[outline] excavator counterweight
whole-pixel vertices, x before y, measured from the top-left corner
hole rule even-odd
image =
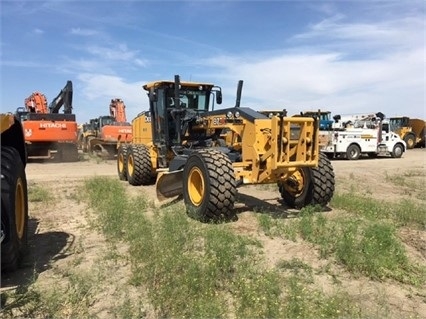
[[[72,81],[67,81],[66,85],[54,99],[48,107],[47,100],[44,94],[37,92],[32,93],[29,97],[25,99],[24,106],[16,110],[16,116],[22,124],[25,138],[26,149],[29,159],[55,159],[64,162],[71,162],[78,161],[77,138],[77,126],[75,114],[72,113]],[[59,113],[60,108],[64,108],[64,113]]]

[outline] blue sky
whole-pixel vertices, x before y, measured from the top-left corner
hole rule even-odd
[[[425,0],[366,1],[202,1],[37,1],[1,0],[1,111],[13,111],[24,104],[24,99],[35,91],[43,92],[50,103],[70,79],[74,84],[73,106],[79,123],[107,113],[111,98],[120,97],[125,101],[129,121],[148,106],[148,99],[141,86],[146,82],[163,79],[172,80],[175,74],[179,74],[182,80],[210,82],[222,87],[224,102],[221,107],[234,106],[238,79],[244,81],[241,105],[257,109],[287,109],[291,115],[304,110],[328,110],[335,114],[382,112],[388,116],[401,115],[426,118],[425,103]]]

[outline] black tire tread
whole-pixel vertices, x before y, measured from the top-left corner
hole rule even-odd
[[[205,149],[197,152],[202,158],[206,167],[210,185],[210,194],[207,194],[208,198],[208,203],[205,210],[197,213],[205,222],[214,222],[235,220],[236,216],[234,209],[234,204],[237,192],[234,170],[231,161],[227,155],[217,150]]]
[[[28,200],[27,185],[25,169],[18,151],[12,147],[1,146],[1,151],[1,199],[2,229],[5,233],[6,237],[1,245],[1,272],[13,271],[18,267],[19,263],[22,258],[26,248],[27,242],[28,220]],[[16,234],[15,217],[14,194],[17,180],[20,176],[24,187],[25,215],[23,236],[20,240]],[[8,228],[3,230],[3,223],[13,224],[11,225],[4,225]],[[8,229],[11,229],[13,233],[11,234]]]
[[[149,150],[145,145],[138,145],[132,144],[127,150],[128,154],[127,158],[129,158],[128,156],[132,154],[134,162],[134,167],[133,176],[128,175],[128,183],[134,186],[147,185],[151,185],[153,180],[152,165]]]
[[[312,168],[303,168],[307,184],[302,194],[296,197],[292,194],[287,192],[283,184],[278,184],[281,196],[287,205],[293,208],[300,209],[309,205],[315,205],[326,206],[330,201],[333,196],[335,188],[335,175],[330,160],[327,156],[327,154],[320,152],[318,164],[318,167]]]
[[[329,203],[333,196],[335,188],[335,176],[333,168],[330,161],[327,156],[320,152],[318,167],[312,169],[313,176],[312,180],[313,184],[313,191],[312,202],[307,204],[325,206]]]
[[[123,181],[127,181],[128,180],[127,173],[127,168],[126,163],[127,159],[128,145],[124,144],[122,145],[120,145],[120,146],[117,153],[117,169],[119,180]],[[124,161],[123,166],[123,170],[124,171],[120,172],[119,165],[119,161],[121,153],[123,155]]]

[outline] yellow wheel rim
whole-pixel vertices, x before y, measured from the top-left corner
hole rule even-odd
[[[119,156],[118,163],[119,171],[121,174],[124,170],[124,157],[122,153],[120,153]]]
[[[296,171],[291,175],[289,179],[285,185],[285,189],[295,197],[299,196],[303,192],[305,183],[306,183],[306,177],[304,171],[300,169]]]
[[[24,186],[21,178],[19,178],[17,182],[17,183],[15,191],[15,215],[16,229],[19,239],[23,238],[25,225],[25,219],[26,211]]]
[[[130,155],[128,157],[128,167],[127,165],[128,173],[131,177],[132,176],[134,171],[134,162],[133,157],[134,156]]]
[[[188,183],[188,191],[191,202],[196,206],[199,206],[202,202],[204,198],[205,194],[205,185],[203,176],[201,171],[198,167],[194,167],[190,170],[189,174]]]

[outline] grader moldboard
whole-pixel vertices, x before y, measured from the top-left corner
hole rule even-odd
[[[157,81],[148,83],[142,87],[148,92],[150,110],[139,114],[132,122],[133,142],[118,146],[117,167],[119,178],[127,181],[132,185],[147,185],[156,182],[157,196],[159,200],[182,195],[189,215],[203,221],[214,222],[238,219],[233,209],[238,187],[245,184],[257,184],[276,183],[283,200],[288,206],[299,209],[308,205],[327,205],[333,196],[335,182],[333,168],[328,158],[319,151],[318,139],[319,117],[286,117],[286,111],[270,112],[259,112],[240,106],[243,81],[239,81],[235,107],[214,110],[214,101],[220,105],[222,101],[222,91],[220,87],[207,83],[182,82],[177,74],[174,81]]]

